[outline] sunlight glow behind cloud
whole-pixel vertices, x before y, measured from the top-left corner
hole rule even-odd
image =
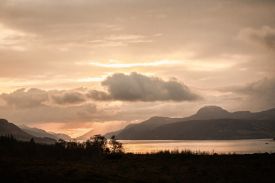
[[[9,28],[0,23],[0,48],[6,49],[8,48],[14,50],[20,51],[24,51],[27,49],[26,46],[27,43],[25,39],[28,37],[29,39],[31,35],[24,33],[24,32],[12,29]]]
[[[131,63],[119,63],[118,61],[114,60],[110,60],[109,63],[91,62],[87,63],[90,65],[97,66],[97,67],[114,68],[126,68],[143,67],[155,67],[169,65],[176,65],[181,63],[179,61],[169,60],[164,60],[149,62]]]

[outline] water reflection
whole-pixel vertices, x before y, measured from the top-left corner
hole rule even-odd
[[[226,153],[247,154],[254,153],[275,152],[275,141],[271,139],[255,139],[251,140],[121,140],[122,143],[126,152],[137,153],[145,153],[156,152],[165,150],[174,151],[176,150],[181,151],[187,150],[204,152],[215,153],[221,153],[219,154]]]

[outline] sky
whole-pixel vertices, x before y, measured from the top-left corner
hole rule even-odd
[[[19,125],[23,124],[51,131],[66,133],[75,137],[92,130],[96,133],[103,133],[119,129],[131,123],[136,123],[154,116],[184,117],[193,114],[201,107],[207,105],[218,105],[230,111],[246,110],[255,111],[266,110],[275,106],[275,1],[269,0],[106,0],[0,0],[0,118],[4,118]]]

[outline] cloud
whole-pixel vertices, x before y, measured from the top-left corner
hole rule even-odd
[[[180,61],[170,60],[162,60],[150,62],[130,63],[119,63],[112,59],[110,63],[106,63],[92,62],[88,63],[88,65],[91,65],[99,67],[108,68],[112,68],[116,69],[123,68],[129,68],[146,67],[156,67],[163,66],[176,65],[180,64]]]
[[[165,81],[159,78],[155,77],[149,77],[135,72],[128,75],[117,73],[112,75],[108,77],[100,83],[107,89],[107,91],[91,90],[87,90],[83,93],[75,92],[67,92],[57,95],[53,95],[51,96],[56,103],[61,104],[67,104],[80,103],[91,100],[102,101],[110,101],[114,100],[123,101],[141,101],[145,102],[164,101],[174,101],[178,102],[183,101],[191,101],[196,100],[200,98],[197,94],[193,93],[186,85],[182,84],[175,80]]]
[[[0,38],[0,49],[10,49],[20,51],[24,51],[29,44],[27,40],[33,39],[34,36],[30,34],[25,33],[17,30],[10,29],[1,24],[1,21],[0,23],[0,33],[1,31]]]
[[[77,104],[82,103],[86,101],[86,99],[84,95],[78,92],[72,91],[65,91],[57,94],[53,94],[51,97],[54,102],[54,103],[62,105],[71,104]]]
[[[113,35],[106,37],[102,39],[92,40],[88,42],[94,45],[94,47],[112,47],[127,46],[131,44],[144,43],[149,43],[153,42],[150,38],[149,36],[137,35],[130,35],[127,34],[123,35]]]
[[[244,39],[261,45],[267,47],[265,48],[273,49],[274,51],[275,47],[275,28],[274,28],[267,26],[263,26],[262,28],[258,29],[256,29],[248,28],[241,31],[239,37],[242,39]]]
[[[97,106],[90,101],[88,103],[84,103],[87,101],[84,94],[75,90],[51,90],[47,91],[39,89],[34,88],[28,89],[19,89],[11,93],[5,93],[0,95],[0,100],[4,101],[0,106],[0,116],[2,117],[16,122],[30,124],[30,123],[51,122],[56,122],[60,123],[65,122],[76,122],[95,121],[101,118],[97,114]]]
[[[275,98],[275,78],[265,78],[260,80],[259,80],[255,82],[250,83],[243,87],[241,87],[235,91],[237,91],[237,92],[249,95],[253,95],[255,96],[262,97],[266,98],[273,99]]]
[[[182,84],[175,80],[165,81],[156,77],[150,77],[137,73],[132,73],[129,75],[118,73],[106,78],[106,79],[100,83],[106,88],[108,92],[90,89],[84,89],[80,90],[76,89],[68,90],[44,90],[33,88],[27,90],[23,88],[10,93],[4,93],[0,95],[0,99],[3,100],[6,105],[21,108],[30,108],[48,105],[59,105],[63,106],[78,105],[91,102],[92,101],[110,101],[114,100],[123,101],[142,101],[146,102],[163,101],[173,101],[177,102],[184,101],[192,101],[200,98],[197,94],[193,93],[186,85]]]
[[[119,73],[108,77],[101,84],[106,87],[108,91],[110,96],[113,100],[130,101],[147,101],[145,102],[154,101],[191,101],[199,99],[199,96],[190,91],[190,89],[186,85],[182,84],[175,80],[165,81],[159,78],[155,77],[150,77],[140,74],[136,73],[132,73],[129,75]]]
[[[92,90],[90,90],[86,95],[88,98],[96,100],[103,101],[112,100],[111,96],[107,93],[102,91]]]
[[[79,92],[74,90],[51,90],[47,91],[35,88],[27,89],[23,88],[15,91],[11,93],[4,93],[0,95],[0,99],[4,101],[7,106],[10,106],[18,108],[30,108],[48,105],[54,105],[52,104],[63,105],[71,105],[84,103],[87,99],[85,95],[85,94]]]
[[[255,106],[250,108],[259,108],[257,107],[264,108],[270,108],[275,107],[275,99],[274,101],[275,95],[275,78],[265,78],[263,79],[249,83],[243,86],[237,86],[228,88],[223,91],[227,90],[233,93],[233,94],[237,94],[242,96],[245,97],[243,101],[244,102],[246,106]]]
[[[0,114],[1,118],[4,118],[14,122],[26,124],[30,124],[45,123],[51,122],[62,123],[73,122],[77,123],[82,122],[92,122],[96,121],[100,119],[99,112],[95,104],[90,103],[76,106],[63,106],[43,105],[31,108],[17,108],[15,109],[10,106],[0,106]]]
[[[0,97],[6,104],[6,105],[18,108],[31,108],[41,106],[50,99],[47,92],[39,89],[34,88],[27,90],[23,88],[24,89],[19,89],[9,94],[4,94],[0,95]]]

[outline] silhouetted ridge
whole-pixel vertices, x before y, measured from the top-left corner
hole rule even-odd
[[[216,119],[227,118],[231,116],[231,113],[230,113],[224,109],[220,107],[216,106],[207,106],[200,108],[196,114],[192,116],[197,119]]]
[[[218,106],[206,106],[199,109],[197,113],[189,117],[181,118],[153,117],[141,123],[129,125],[123,129],[109,134],[115,134],[118,139],[131,140],[157,140],[176,139],[180,140],[189,139],[241,139],[247,138],[249,139],[258,138],[273,138],[275,133],[275,109],[272,109],[260,112],[253,113],[249,111],[244,111],[230,112]],[[179,125],[174,125],[176,123]]]
[[[21,125],[20,128],[27,133],[33,136],[38,137],[45,138],[49,138],[57,140],[62,139],[68,141],[72,140],[73,139],[69,136],[65,134],[64,134],[49,132],[46,131],[38,128],[32,128],[25,125]]]
[[[5,119],[0,119],[0,136],[13,136],[15,139],[23,141],[30,141],[32,138],[35,142],[40,143],[54,143],[57,142],[53,139],[47,137],[45,138],[36,137],[29,134],[25,132],[17,126],[14,124],[9,122]]]
[[[18,127],[12,123],[9,122],[5,119],[0,119],[0,135],[3,136],[9,136],[11,135],[20,140],[24,140],[26,139],[28,140],[32,138],[33,137],[29,134],[23,131]]]
[[[221,107],[217,106],[205,106],[201,108],[200,108],[197,113],[198,114],[203,113],[201,114],[206,113],[210,113],[208,112],[212,113],[214,112],[217,113],[219,112],[224,113],[229,113],[229,112]]]
[[[212,119],[210,120],[197,120],[181,122],[173,123],[174,124],[163,125],[155,129],[143,136],[144,139],[157,140],[180,140],[184,139],[189,140],[226,140],[249,139],[256,139],[273,138],[275,133],[275,120],[260,120],[238,119]]]
[[[119,139],[120,137],[121,139],[128,138],[133,139],[140,138],[150,131],[160,126],[176,122],[177,121],[181,119],[179,118],[160,117],[153,117],[141,123],[128,125],[128,126],[123,129],[124,130],[118,131],[118,133],[114,135],[117,135]]]

